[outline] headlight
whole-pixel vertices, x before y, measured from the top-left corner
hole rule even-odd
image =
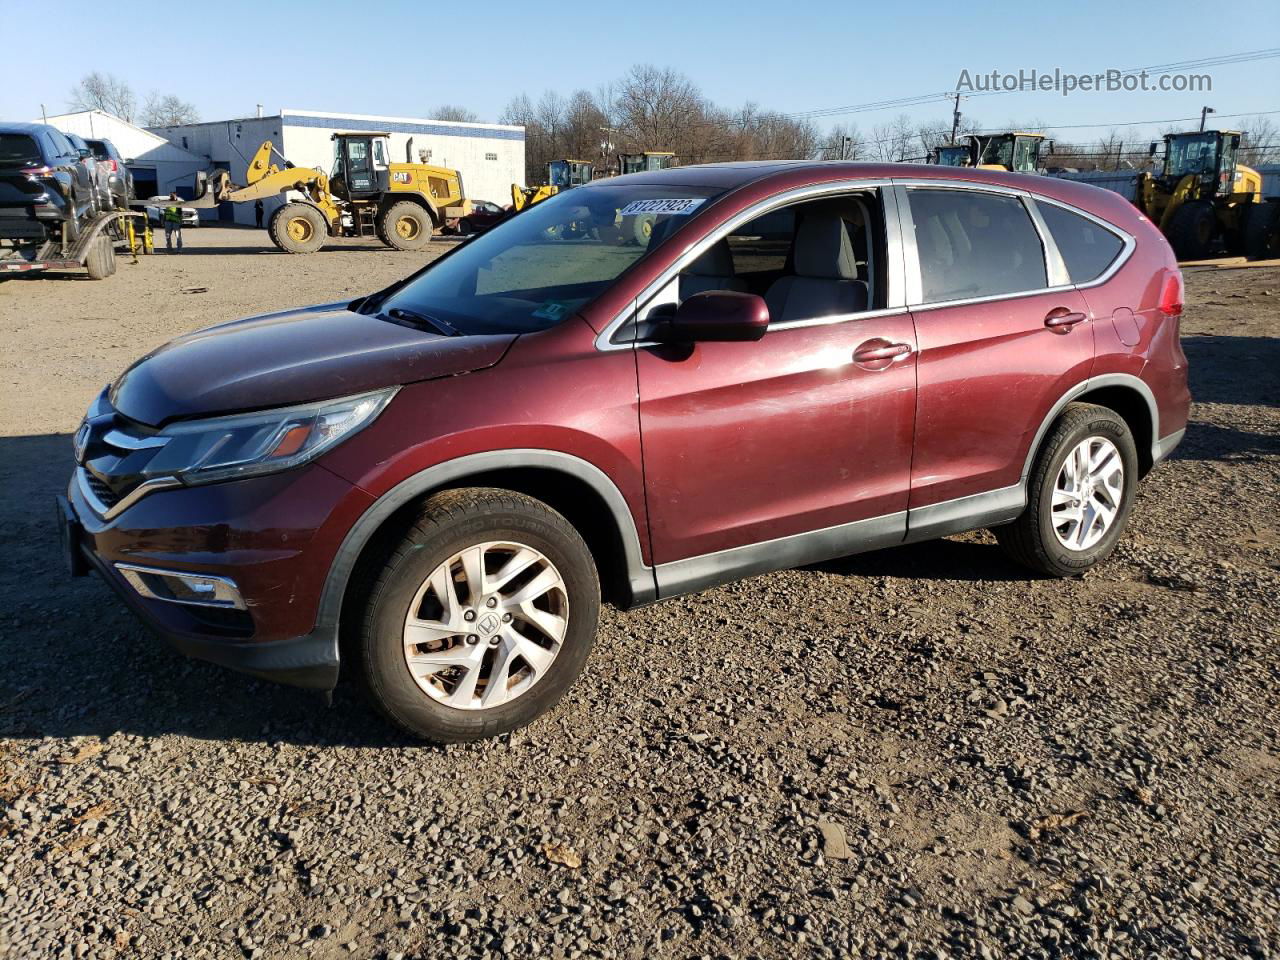
[[[164,429],[155,439],[165,438],[162,445],[143,471],[148,476],[174,475],[187,484],[201,484],[286,470],[313,459],[372,422],[393,397],[398,387],[331,401],[246,414],[175,423]]]

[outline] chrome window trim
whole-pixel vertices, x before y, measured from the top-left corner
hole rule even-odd
[[[625,341],[615,344],[612,339],[619,329],[675,277],[714,244],[740,226],[758,217],[790,204],[861,190],[879,189],[885,220],[887,246],[893,242],[893,231],[898,225],[889,214],[889,205],[897,206],[896,201],[890,199],[892,183],[890,179],[851,179],[811,184],[763,199],[740,211],[692,245],[637,296],[628,306],[613,317],[595,339],[596,349],[603,351],[626,349],[655,344],[649,341]],[[780,325],[776,329],[790,329],[796,324],[833,323],[856,317],[860,318],[904,312],[902,267],[890,256],[886,269],[886,308],[882,311],[871,311],[832,318],[817,318]]]
[[[80,465],[76,472],[77,484],[82,496],[93,511],[104,520],[110,521],[139,500],[155,491],[183,485],[176,478],[168,477],[153,478],[138,485],[111,507],[107,507],[94,493],[88,482],[86,468]]]
[[[1077,290],[1089,289],[1104,284],[1114,276],[1129,260],[1136,248],[1136,238],[1118,226],[1072,204],[1055,199],[1031,194],[1032,206],[1042,203],[1051,204],[1092,222],[1101,228],[1110,232],[1123,242],[1122,249],[1105,271],[1095,279],[1085,282],[1073,284]]]
[[[1071,285],[1071,280],[1063,259],[1050,230],[1041,215],[1033,197],[1026,195],[1021,198],[1023,207],[1027,211],[1040,238],[1046,263],[1046,276],[1049,288],[1063,288]]]

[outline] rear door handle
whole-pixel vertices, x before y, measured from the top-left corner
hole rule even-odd
[[[857,363],[863,364],[884,361],[891,361],[908,355],[914,351],[911,345],[906,343],[888,343],[882,340],[872,340],[858,347],[853,354],[853,360]]]
[[[1065,308],[1055,308],[1045,317],[1044,324],[1049,329],[1063,333],[1069,332],[1070,328],[1080,323],[1087,321],[1088,317],[1083,313],[1070,311]]]

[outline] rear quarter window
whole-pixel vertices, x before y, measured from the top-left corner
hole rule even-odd
[[[1087,283],[1102,275],[1120,253],[1124,245],[1123,240],[1113,232],[1089,219],[1050,202],[1037,202],[1037,208],[1052,236],[1073,283]]]

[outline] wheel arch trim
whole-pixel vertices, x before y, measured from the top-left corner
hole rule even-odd
[[[1042,421],[1027,452],[1019,483],[1025,486],[1041,444],[1048,431],[1067,405],[1094,390],[1110,387],[1120,387],[1130,389],[1142,398],[1150,418],[1151,432],[1151,448],[1150,453],[1153,463],[1159,462],[1167,451],[1162,451],[1158,406],[1153,392],[1145,382],[1132,374],[1109,373],[1090,377],[1067,390],[1051,408]]]
[[[563,473],[586,484],[599,495],[616,524],[624,555],[623,560],[634,605],[650,602],[657,596],[653,568],[644,563],[638,531],[625,497],[609,477],[597,467],[581,458],[554,450],[522,448],[475,453],[442,462],[405,478],[382,495],[368,507],[347,533],[332,561],[323,587],[316,617],[316,630],[331,633],[336,648],[342,609],[357,561],[374,535],[397,510],[425,494],[467,478],[505,469],[541,469]]]

